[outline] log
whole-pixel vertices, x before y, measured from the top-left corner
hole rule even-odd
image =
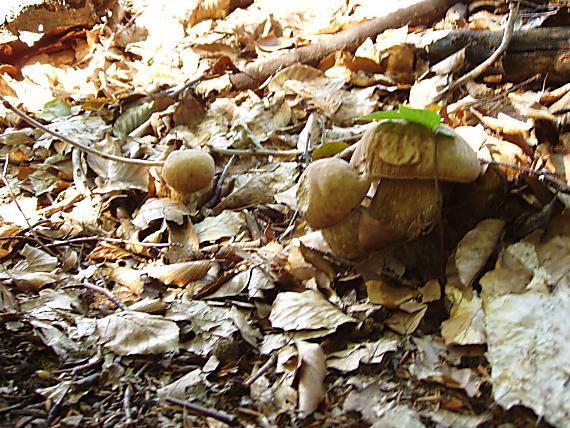
[[[519,82],[527,79],[537,74],[544,76],[548,75],[549,82],[564,83],[570,80],[570,27],[552,27],[550,28],[540,28],[515,32],[505,56],[486,72],[489,74],[503,74],[508,81]],[[467,65],[467,70],[479,64],[489,57],[497,48],[501,42],[502,32],[498,31],[476,30],[443,30],[416,36],[411,42],[418,47],[424,49],[431,64],[441,61],[460,49],[466,47],[465,57]]]
[[[388,15],[371,20],[353,27],[314,44],[305,46],[285,52],[277,57],[259,60],[247,65],[243,71],[230,76],[230,81],[234,90],[238,90],[256,87],[281,68],[297,63],[314,65],[327,56],[338,51],[346,51],[353,52],[368,38],[374,38],[379,34],[388,29],[401,27],[407,24],[414,25],[427,25],[443,17],[448,8],[455,4],[458,0],[417,0],[411,5],[407,1],[405,6]]]

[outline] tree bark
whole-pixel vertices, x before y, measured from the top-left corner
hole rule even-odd
[[[535,29],[515,32],[506,54],[487,73],[502,73],[507,80],[516,82],[524,80],[536,74],[547,76],[549,81],[553,81],[558,83],[570,80],[570,27],[536,28]],[[460,49],[466,46],[466,53],[465,57],[468,69],[473,67],[484,61],[494,52],[501,42],[502,32],[479,30],[442,30],[442,31],[420,35],[414,44],[425,49],[431,65],[441,61]],[[439,38],[435,41],[431,42],[427,39],[435,40],[434,37]]]

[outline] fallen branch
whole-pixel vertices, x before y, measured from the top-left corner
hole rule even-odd
[[[514,32],[509,47],[501,59],[495,62],[484,74],[502,74],[506,80],[514,82],[521,82],[537,74],[548,75],[548,80],[556,82],[567,82],[570,78],[570,63],[567,59],[570,54],[570,46],[567,42],[570,38],[570,27],[554,27],[550,28],[538,28]],[[467,67],[482,63],[493,54],[501,43],[503,34],[499,31],[458,29],[460,30],[443,30],[409,35],[409,42],[424,51],[431,64],[436,64],[465,47],[465,61]]]
[[[340,51],[354,52],[367,38],[374,38],[379,34],[388,29],[401,27],[407,24],[418,25],[428,24],[444,16],[447,9],[457,2],[453,0],[419,0],[414,3],[406,2],[405,6],[386,16],[380,17],[355,26],[347,30],[338,33],[311,45],[305,46],[285,52],[277,57],[258,60],[246,66],[243,72],[229,76],[233,90],[248,89],[259,85],[280,69],[296,63],[315,64],[330,54]]]

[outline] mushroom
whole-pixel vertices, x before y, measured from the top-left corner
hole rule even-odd
[[[362,175],[353,170],[347,162],[339,158],[327,158],[317,160],[310,164],[301,176],[296,196],[298,209],[311,227],[318,228],[326,228],[334,225],[347,217],[352,210],[359,205],[366,195],[370,186],[370,181],[366,174]]]
[[[405,121],[386,121],[377,124],[367,130],[358,144],[350,163],[358,171],[366,174],[377,187],[368,206],[334,226],[322,230],[322,235],[335,254],[349,259],[357,257],[365,251],[378,249],[394,241],[414,239],[427,231],[436,223],[440,205],[441,192],[446,190],[443,182],[436,191],[435,181],[437,165],[437,180],[459,182],[470,182],[476,179],[481,171],[476,154],[466,142],[451,129],[446,129],[444,134],[436,133],[422,125]]]
[[[370,128],[365,132],[352,157],[351,164],[357,171],[366,172],[371,178],[390,177],[396,179],[435,179],[454,182],[470,182],[475,180],[482,171],[476,154],[466,141],[450,128],[445,128],[445,133],[435,132],[420,124],[399,120],[381,122]],[[437,175],[435,170],[437,164]]]
[[[169,154],[162,168],[162,176],[167,185],[181,194],[189,194],[203,189],[212,184],[215,173],[215,165],[214,160],[210,154],[205,151],[195,149],[190,150],[181,150],[175,151]]]

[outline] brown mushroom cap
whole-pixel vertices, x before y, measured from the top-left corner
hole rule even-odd
[[[173,189],[183,194],[192,193],[207,187],[212,183],[215,173],[215,165],[214,160],[210,154],[202,150],[193,149],[191,150],[181,150],[175,151],[169,154],[162,169],[162,176],[166,183]]]
[[[458,182],[471,182],[479,176],[481,169],[476,153],[462,138],[450,129],[448,131],[454,135],[453,137],[434,132],[425,126],[411,122],[397,120],[380,122],[370,128],[365,132],[352,157],[351,164],[356,170],[367,173],[371,178],[388,177],[400,179],[435,179],[435,168],[437,163],[437,176],[439,180]],[[437,160],[435,152],[437,146]]]
[[[337,223],[347,216],[364,198],[370,186],[370,181],[366,175],[361,175],[351,168],[347,162],[338,158],[324,158],[310,164],[301,176],[296,196],[298,207],[301,213],[310,225],[315,228],[329,227]]]

